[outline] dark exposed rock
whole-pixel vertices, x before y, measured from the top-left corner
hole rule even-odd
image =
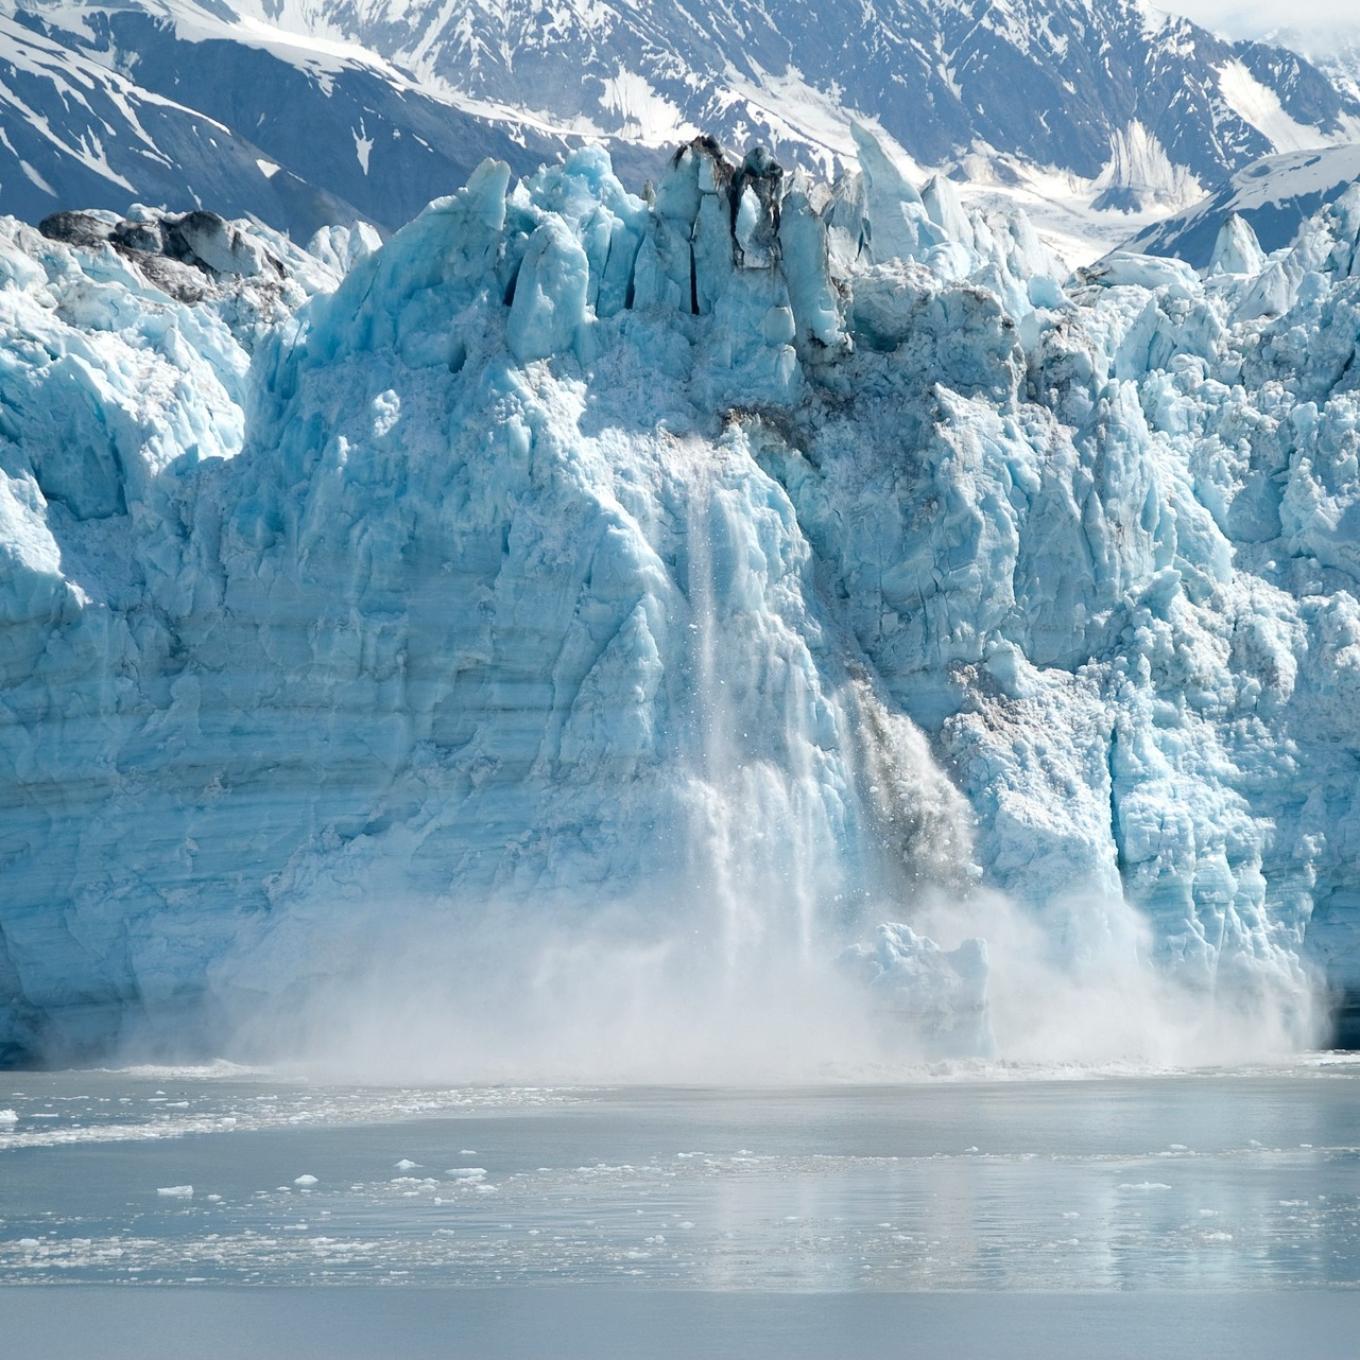
[[[50,215],[41,221],[38,229],[44,237],[75,246],[92,247],[108,242],[112,229],[111,225],[98,214],[76,211],[62,211]]]
[[[750,268],[768,267],[778,256],[778,238],[784,170],[765,146],[757,145],[750,150],[731,180],[730,205],[736,264]]]
[[[225,278],[253,278],[265,273],[281,280],[285,272],[282,262],[243,235],[232,223],[215,213],[199,209],[183,214],[164,214],[136,220],[115,220],[108,214],[65,211],[50,215],[38,225],[43,236],[83,249],[108,245],[135,264],[147,280],[181,301],[193,302],[211,294],[216,283]]]

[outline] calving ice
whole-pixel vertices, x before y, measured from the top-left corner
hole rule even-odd
[[[1069,279],[1022,220],[966,212],[944,178],[917,187],[859,130],[859,171],[832,186],[697,138],[639,198],[592,148],[519,181],[493,160],[385,243],[333,228],[304,250],[262,228],[155,212],[67,214],[37,231],[6,219],[0,261],[0,597],[5,720],[0,726],[0,1042],[11,1059],[175,1042],[217,1049],[273,1037],[364,1041],[364,1015],[381,1011],[479,1073],[488,1054],[574,1072],[610,1069],[621,1018],[634,1042],[711,1072],[711,1057],[800,1032],[809,1060],[894,1062],[938,1053],[1178,1060],[1317,1038],[1325,990],[1360,983],[1358,506],[1360,190],[1342,196],[1273,256],[1234,218],[1204,276],[1179,262],[1121,254]]]

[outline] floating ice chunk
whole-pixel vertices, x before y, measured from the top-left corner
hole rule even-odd
[[[394,1164],[396,1170],[407,1171],[416,1168],[421,1165],[407,1158],[403,1158]]]
[[[12,1109],[7,1108],[5,1109],[0,1109],[0,1126],[5,1125],[12,1125],[18,1122],[19,1117],[16,1111]]]
[[[319,1179],[314,1175],[310,1174],[302,1174],[295,1178],[294,1185],[301,1187],[308,1187],[316,1185]]]
[[[488,1174],[484,1168],[472,1167],[452,1168],[446,1171],[446,1175],[457,1180],[476,1181],[483,1179]]]
[[[165,1187],[159,1187],[156,1192],[159,1196],[171,1198],[192,1198],[194,1193],[193,1185],[177,1185]]]

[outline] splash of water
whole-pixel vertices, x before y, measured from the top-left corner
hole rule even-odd
[[[678,578],[688,603],[682,669],[689,696],[667,771],[678,787],[681,878],[606,904],[562,901],[411,902],[397,886],[371,889],[381,930],[355,930],[363,950],[347,963],[328,957],[301,1011],[302,1048],[340,1073],[406,1080],[752,1081],[898,1077],[945,1056],[1008,1063],[1179,1065],[1251,1057],[1307,1039],[1311,1017],[1307,980],[1250,996],[1219,997],[1182,988],[1154,965],[1147,921],[1124,899],[1021,905],[982,885],[973,852],[973,813],[935,760],[925,734],[889,703],[813,585],[812,556],[785,497],[723,446],[700,450],[685,471]]]
[[[729,986],[744,986],[754,966],[772,951],[791,948],[801,969],[811,967],[825,934],[824,910],[845,895],[845,846],[855,833],[848,782],[838,754],[846,745],[847,717],[835,699],[822,691],[816,665],[798,631],[784,617],[778,586],[750,535],[749,483],[724,483],[721,464],[704,469],[695,477],[687,515],[687,595],[690,605],[691,738],[683,765],[691,813],[688,836],[692,882],[715,912],[723,973]]]

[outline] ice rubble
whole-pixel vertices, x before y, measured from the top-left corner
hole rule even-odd
[[[879,1002],[890,1012],[931,1035],[936,1053],[969,1056],[990,1056],[995,1046],[987,1011],[988,956],[985,942],[970,938],[948,952],[902,923],[883,923],[877,928],[873,945],[855,944],[846,951],[843,962],[879,994]]]
[[[735,981],[774,951],[831,955],[934,891],[966,896],[981,882],[1029,905],[1129,898],[1150,919],[1159,965],[1203,990],[1260,997],[1298,993],[1311,955],[1341,983],[1360,983],[1356,761],[1360,751],[1360,397],[1360,188],[1339,200],[1268,261],[1233,234],[1205,280],[1177,263],[1125,255],[1067,281],[1024,222],[965,213],[945,180],[917,192],[862,133],[862,173],[830,188],[754,152],[738,165],[702,139],[682,148],[656,190],[633,196],[592,149],[517,183],[494,161],[380,247],[335,232],[305,252],[256,227],[201,224],[185,260],[183,218],[90,216],[83,233],[0,223],[0,661],[4,683],[0,1047],[12,1056],[107,1042],[132,1022],[287,996],[365,949],[402,912],[456,934],[459,903],[493,899],[570,911],[628,900],[707,935]],[[894,998],[915,986],[921,1013],[957,993],[983,1042],[984,951],[947,952],[899,923],[859,960]]]

